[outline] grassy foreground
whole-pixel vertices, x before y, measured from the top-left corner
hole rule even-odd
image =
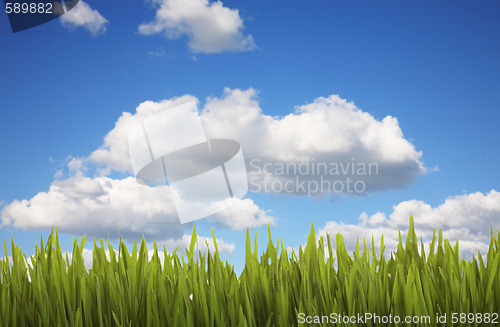
[[[456,326],[496,326],[493,315],[486,319],[486,315],[500,312],[500,234],[492,235],[486,261],[480,255],[470,261],[459,260],[458,243],[453,248],[447,240],[443,240],[441,230],[432,240],[429,253],[424,253],[424,246],[415,233],[411,217],[405,246],[400,238],[398,249],[385,259],[383,237],[380,241],[380,254],[376,253],[373,239],[370,250],[365,243],[350,256],[345,248],[342,236],[337,233],[334,246],[330,237],[317,239],[313,226],[305,248],[289,255],[280,240],[274,246],[269,232],[269,242],[265,251],[259,255],[256,238],[252,249],[250,235],[247,230],[245,264],[242,274],[238,277],[230,265],[221,261],[217,248],[214,253],[203,254],[196,251],[196,230],[194,228],[190,247],[182,257],[164,250],[163,267],[155,244],[153,258],[148,261],[148,252],[143,239],[138,250],[135,242],[130,253],[121,240],[117,256],[109,242],[106,254],[104,240],[94,244],[92,269],[86,271],[82,254],[86,237],[79,242],[74,241],[72,259],[62,253],[56,233],[51,233],[46,243],[36,247],[36,254],[28,259],[19,247],[12,240],[11,263],[6,255],[0,262],[0,326],[286,326],[311,325],[303,321],[305,316],[326,316],[330,319],[332,313],[348,317],[368,313],[381,316],[430,316],[430,323],[419,323],[414,326],[451,326],[452,315],[459,320]],[[363,323],[339,323],[323,320],[322,326],[409,326],[409,324],[367,321]],[[436,316],[446,315],[447,323],[437,323]]]

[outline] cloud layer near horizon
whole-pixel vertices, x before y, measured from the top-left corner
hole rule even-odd
[[[378,249],[380,237],[383,235],[387,248],[385,254],[387,259],[390,255],[390,251],[396,250],[398,242],[398,229],[405,239],[410,215],[414,216],[416,234],[423,239],[425,246],[432,240],[434,230],[442,229],[444,238],[448,239],[452,244],[459,238],[459,248],[461,257],[470,257],[480,251],[483,256],[488,250],[490,238],[490,231],[491,223],[496,230],[500,225],[500,192],[492,190],[485,194],[479,192],[449,197],[440,205],[434,208],[425,202],[416,200],[403,201],[393,207],[393,212],[388,216],[380,211],[370,216],[363,212],[360,216],[358,224],[346,224],[335,221],[328,221],[317,235],[323,236],[327,233],[334,237],[338,232],[343,236],[347,249],[351,252],[355,249],[356,241],[359,237],[361,245],[364,238],[370,245],[372,236]]]
[[[11,226],[26,230],[48,228],[56,226],[60,232],[79,235],[84,233],[100,237],[109,237],[109,233],[117,235],[117,225],[122,236],[129,240],[140,238],[144,235],[147,240],[161,240],[178,239],[191,224],[181,225],[168,186],[150,187],[138,184],[133,176],[123,179],[112,179],[108,177],[91,177],[78,176],[67,179],[54,181],[48,192],[40,192],[29,200],[16,200],[5,206],[1,212],[2,226]],[[269,216],[267,211],[260,208],[250,199],[230,199],[232,206],[209,218],[222,227],[238,230],[269,224],[274,224],[274,218]]]

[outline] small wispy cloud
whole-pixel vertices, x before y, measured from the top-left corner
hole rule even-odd
[[[170,52],[162,48],[159,48],[161,49],[147,51],[149,52],[146,54],[148,55],[148,59],[153,60],[158,60],[162,63],[175,58],[175,56]]]

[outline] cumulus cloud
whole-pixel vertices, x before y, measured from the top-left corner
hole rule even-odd
[[[412,143],[405,139],[396,117],[387,116],[380,121],[337,95],[318,98],[308,104],[296,107],[295,112],[282,117],[273,117],[263,114],[258,103],[255,90],[249,89],[245,91],[226,89],[223,98],[209,98],[202,113],[208,136],[216,138],[224,136],[240,140],[248,162],[250,188],[255,191],[270,193],[281,193],[312,196],[330,193],[340,193],[363,194],[372,191],[401,187],[409,184],[419,175],[427,172],[421,160],[422,152],[417,151]]]
[[[405,139],[396,118],[388,116],[380,121],[335,94],[316,99],[310,103],[296,108],[295,112],[283,117],[275,117],[263,114],[255,90],[226,89],[222,97],[211,97],[206,100],[200,114],[207,136],[213,138],[235,139],[240,142],[247,164],[250,179],[250,188],[255,192],[267,192],[262,187],[269,181],[279,181],[286,185],[317,180],[317,174],[265,172],[269,164],[283,164],[289,166],[298,166],[308,160],[327,163],[353,163],[353,158],[361,162],[377,162],[379,175],[361,177],[366,186],[366,192],[405,186],[426,170],[421,161],[421,155],[410,142]],[[132,174],[128,145],[128,135],[130,130],[144,119],[171,107],[198,100],[195,96],[185,95],[157,102],[147,101],[138,106],[135,113],[124,112],[117,120],[114,127],[104,138],[102,146],[87,157],[72,158],[67,165],[71,177],[54,181],[48,191],[39,193],[30,199],[17,200],[5,205],[0,211],[2,226],[11,226],[23,229],[37,229],[57,226],[60,232],[75,234],[85,233],[105,238],[119,226],[121,234],[127,239],[139,238],[143,235],[149,239],[164,240],[165,244],[178,243],[184,239],[185,228],[190,226],[180,224],[169,186],[149,187],[141,185],[132,177],[117,179],[109,177],[112,171],[119,171],[126,174]],[[269,211],[262,209],[250,199],[228,199],[231,205],[207,219],[211,222],[235,230],[275,224],[276,220]],[[318,191],[314,194],[297,191],[293,195],[323,195],[329,192]],[[87,177],[97,164],[101,169],[98,176]],[[272,194],[287,192],[271,190]],[[331,179],[339,176],[326,176]]]
[[[72,9],[60,17],[62,25],[65,27],[73,29],[78,27],[82,27],[86,29],[94,36],[101,34],[106,32],[106,26],[109,22],[96,10],[91,8],[87,3],[83,1],[79,1],[79,3]]]
[[[139,33],[147,35],[162,33],[169,39],[176,39],[184,36],[188,36],[188,44],[192,52],[203,53],[211,53],[248,51],[256,48],[254,41],[252,36],[243,34],[244,27],[243,20],[240,16],[238,10],[225,7],[221,1],[211,2],[207,0],[155,0],[154,3],[159,7],[154,20],[148,23],[141,24],[138,29]]]
[[[459,239],[460,256],[470,258],[479,251],[484,255],[488,249],[490,238],[490,231],[491,223],[496,231],[500,226],[500,192],[493,190],[485,194],[480,192],[450,197],[442,204],[434,208],[422,201],[413,200],[401,202],[393,207],[393,212],[389,215],[379,212],[369,217],[365,212],[360,215],[358,224],[345,224],[341,222],[330,221],[319,231],[319,235],[323,236],[328,232],[333,238],[338,232],[342,235],[347,248],[350,252],[354,250],[357,238],[371,242],[372,235],[378,248],[380,237],[384,235],[384,241],[387,246],[385,254],[389,258],[389,251],[396,250],[398,242],[398,229],[401,230],[402,238],[406,236],[410,214],[413,214],[417,236],[422,237],[424,244],[428,244],[432,238],[434,230],[442,229],[444,238],[448,239],[453,245],[455,240]]]
[[[81,176],[77,176],[62,180],[54,181],[47,192],[40,192],[29,200],[16,200],[5,206],[1,212],[2,226],[10,226],[23,229],[38,229],[56,227],[63,233],[80,234],[84,231],[88,234],[100,237],[107,237],[109,232],[117,231],[116,225],[124,238],[131,240],[144,236],[148,239],[164,240],[169,239],[178,239],[182,236],[187,225],[180,224],[170,190],[168,186],[150,187],[138,184],[133,176],[122,179],[113,179],[106,177],[99,177],[93,178]],[[230,199],[232,206],[210,217],[211,220],[226,228],[237,229],[256,227],[270,223],[274,225],[274,219],[261,209],[251,199]]]
[[[208,137],[234,139],[240,141],[247,163],[250,190],[257,192],[315,196],[322,196],[328,194],[349,194],[354,195],[406,186],[426,171],[421,159],[422,153],[416,150],[414,145],[405,139],[396,118],[389,116],[379,120],[336,95],[318,98],[308,104],[297,107],[295,112],[283,117],[275,117],[263,114],[255,90],[226,89],[222,97],[213,97],[207,99],[200,116]],[[107,134],[102,147],[91,154],[90,159],[114,170],[131,172],[127,140],[128,130],[142,119],[172,106],[190,101],[198,101],[192,96],[186,96],[158,102],[147,101],[138,106],[136,114],[123,113],[116,123],[114,129]]]
[[[114,128],[104,137],[104,141],[101,147],[93,152],[89,157],[91,161],[102,164],[107,168],[122,172],[132,172],[130,157],[128,146],[128,134],[132,128],[146,118],[154,114],[164,110],[170,107],[175,106],[194,101],[198,101],[195,97],[188,95],[158,102],[150,101],[146,101],[140,104],[136,109],[136,113],[132,114],[127,112],[123,113],[116,122]]]
[[[275,225],[275,218],[269,215],[271,211],[262,209],[250,199],[245,199],[229,198],[221,203],[222,207],[226,208],[214,217],[209,219],[212,221],[235,230],[242,230],[248,228],[253,228],[269,224],[270,225]]]
[[[94,236],[106,237],[108,232],[117,232],[116,225],[120,227],[120,233],[126,237],[139,237],[143,234],[150,237],[165,236],[175,237],[183,234],[184,228],[177,223],[175,207],[165,194],[169,192],[163,187],[149,188],[137,183],[133,177],[122,179],[113,179],[106,177],[93,178],[78,176],[64,180],[54,181],[47,192],[40,192],[28,200],[14,201],[4,207],[1,212],[2,226],[11,225],[16,228],[27,229],[39,229],[55,226],[63,233],[79,234],[83,231]]]

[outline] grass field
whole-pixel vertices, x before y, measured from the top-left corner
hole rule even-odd
[[[306,246],[288,254],[281,239],[274,244],[269,231],[269,243],[263,252],[259,254],[256,237],[252,248],[250,234],[247,230],[245,266],[239,277],[228,262],[222,262],[216,246],[214,253],[202,253],[196,250],[196,227],[193,231],[190,247],[185,254],[169,253],[164,249],[161,258],[155,244],[153,257],[149,259],[145,241],[133,245],[130,253],[122,240],[116,253],[109,241],[106,252],[104,240],[94,244],[92,269],[86,271],[82,253],[86,239],[74,241],[72,255],[62,253],[56,232],[51,233],[47,241],[35,246],[36,254],[28,258],[13,240],[11,252],[5,244],[5,256],[0,262],[0,326],[291,326],[306,325],[339,326],[408,326],[412,324],[395,323],[396,318],[429,316],[430,321],[412,325],[419,326],[457,326],[495,326],[499,325],[500,299],[500,234],[494,235],[492,230],[489,250],[485,258],[480,255],[469,260],[459,259],[458,243],[453,247],[448,240],[443,240],[441,231],[435,234],[427,253],[415,234],[413,217],[410,224],[405,243],[400,239],[396,252],[385,254],[383,238],[377,241],[381,250],[376,254],[374,240],[361,244],[351,255],[347,252],[341,235],[317,239],[312,225]],[[372,314],[372,319],[354,323],[342,319]],[[387,320],[390,314],[392,323]]]

